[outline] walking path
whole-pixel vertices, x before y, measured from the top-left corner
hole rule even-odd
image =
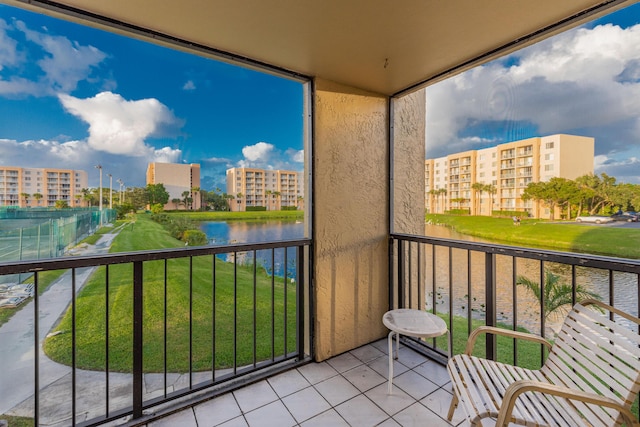
[[[39,409],[39,424],[60,427],[70,425],[72,411],[71,402],[73,375],[71,367],[52,361],[43,352],[42,345],[47,335],[66,311],[71,300],[71,272],[67,271],[39,297],[39,386],[40,390]],[[6,323],[0,327],[0,419],[2,414],[34,418],[34,323],[33,318],[34,302],[30,301]],[[77,369],[75,373],[76,391],[76,423],[102,416],[107,412],[106,382],[106,372],[81,370]],[[125,373],[109,373],[109,412],[132,407],[132,375]],[[116,228],[112,234],[104,234],[96,244],[72,250],[72,255],[86,255],[107,253],[113,240],[120,230]],[[163,395],[165,388],[164,374],[144,374],[144,400]],[[168,373],[166,393],[189,387],[189,374],[174,374]],[[76,290],[80,290],[94,272],[94,268],[76,269]],[[211,372],[193,373],[193,384],[211,379]],[[216,371],[216,375],[225,374],[227,370]]]

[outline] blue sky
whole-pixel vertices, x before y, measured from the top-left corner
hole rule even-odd
[[[241,166],[303,170],[303,90],[300,83],[59,20],[0,4],[0,165],[44,167],[55,166],[87,170],[90,186],[97,186],[98,174],[93,165],[103,164],[103,171],[123,180],[127,186],[143,186],[148,161],[201,163],[204,189],[224,188],[224,172],[228,167]],[[621,181],[640,184],[640,3],[626,9],[551,38],[427,88],[426,153],[431,158],[535,136],[568,133],[595,137],[594,172],[605,172]]]
[[[303,89],[300,83],[90,28],[0,4],[0,165],[39,167],[63,167],[86,170],[89,174],[89,186],[97,186],[98,174],[94,166],[99,163],[103,165],[103,172],[123,180],[127,186],[144,186],[147,162],[158,161],[201,163],[204,189],[224,188],[224,172],[228,167],[242,166],[302,170],[303,128]]]
[[[640,183],[640,3],[575,29],[563,33],[427,88],[426,152],[429,159],[467,150],[484,148],[524,138],[562,133],[595,137],[594,173],[599,174],[603,172],[615,177],[620,182]]]

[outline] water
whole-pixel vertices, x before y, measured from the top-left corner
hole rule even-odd
[[[271,221],[214,221],[201,223],[200,229],[206,234],[210,245],[219,245],[250,243],[258,243],[299,239],[304,238],[304,224],[299,221],[269,220]],[[271,274],[273,270],[276,276],[284,277],[285,263],[284,248],[273,251],[273,269],[272,265],[272,250],[256,251],[257,264]],[[245,252],[236,254],[219,254],[218,258],[232,263],[235,255],[239,264],[253,264],[253,252]],[[287,248],[286,264],[287,277],[295,278],[296,266],[295,260],[296,254],[296,248]]]
[[[638,278],[637,274],[613,272],[614,293],[610,296],[608,271],[594,268],[576,267],[576,283],[587,290],[598,294],[605,303],[613,302],[614,306],[626,312],[638,315]],[[513,263],[511,257],[496,256],[496,281],[497,293],[496,297],[498,322],[512,323],[514,294],[513,287]],[[469,303],[467,283],[467,252],[460,249],[452,250],[453,266],[452,282],[453,286],[453,307],[455,315],[466,315],[466,308]],[[518,324],[533,332],[539,333],[540,318],[538,301],[528,290],[521,286],[517,286],[516,291],[517,305],[515,309],[518,320]],[[482,318],[484,311],[485,282],[484,277],[484,254],[479,252],[471,252],[471,305],[475,317]],[[435,286],[437,311],[448,312],[449,267],[448,248],[438,248],[436,252],[436,281]],[[425,228],[425,235],[433,237],[491,243],[493,242],[458,233],[446,227],[427,224]],[[516,261],[515,269],[516,275],[522,275],[536,282],[540,281],[540,261],[521,258]],[[571,284],[571,266],[554,263],[545,263],[545,268],[558,275],[563,283]],[[550,329],[556,332],[564,318],[564,313],[560,312],[556,315],[552,315],[547,319]],[[430,264],[431,256],[429,248],[426,258]],[[427,302],[432,301],[432,293],[427,296]],[[427,283],[427,289],[432,289],[433,283]]]

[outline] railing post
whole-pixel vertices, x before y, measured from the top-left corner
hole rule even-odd
[[[133,342],[133,419],[142,417],[143,413],[142,409],[143,405],[143,261],[135,261],[133,264]]]
[[[304,274],[304,246],[296,246],[296,253],[297,251],[296,259],[297,270],[296,277],[296,291],[297,301],[296,305],[297,329],[297,335],[298,361],[303,360],[305,356],[305,311]]]
[[[404,308],[405,296],[404,288],[403,284],[404,270],[404,240],[400,239],[398,241],[398,254],[397,258],[398,268],[398,276],[397,284],[398,288],[397,292],[398,298],[397,304],[397,308]]]
[[[495,255],[488,252],[485,255],[485,320],[487,326],[496,326],[496,296],[495,263]],[[496,335],[487,335],[486,340],[486,358],[492,360],[496,359]]]

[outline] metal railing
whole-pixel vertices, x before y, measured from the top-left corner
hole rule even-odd
[[[390,239],[390,307],[424,309],[443,316],[454,338],[454,353],[462,352],[466,338],[472,330],[480,324],[503,327],[514,330],[522,328],[552,340],[564,317],[565,310],[569,305],[556,307],[557,296],[563,294],[571,306],[588,292],[610,305],[637,316],[640,311],[640,260],[636,260],[464,241],[399,234],[391,234]],[[485,357],[518,365],[518,346],[514,340],[511,346],[507,346],[507,354],[498,354],[495,337],[486,340]],[[414,339],[412,345],[428,353],[443,362],[446,358],[446,341],[434,340],[428,343]],[[517,284],[524,281],[539,285],[541,298],[526,286]],[[540,346],[540,363],[544,358],[544,350]]]
[[[126,417],[130,420],[144,420],[165,404],[180,398],[188,399],[205,390],[211,396],[228,391],[267,375],[307,361],[310,351],[308,309],[312,297],[307,290],[310,238],[266,243],[172,249],[5,263],[0,263],[0,275],[34,273],[34,298],[21,312],[30,313],[31,321],[19,326],[15,335],[2,335],[2,341],[18,343],[24,335],[33,337],[23,353],[29,360],[8,360],[5,353],[3,370],[24,369],[20,378],[29,388],[28,396],[15,396],[19,389],[0,391],[0,401],[7,392],[18,402],[27,401],[31,410],[35,425],[54,423],[62,418],[69,425],[97,425]],[[47,300],[47,294],[65,292],[61,318],[53,335],[44,323],[53,306]],[[36,350],[42,347],[59,362],[69,383],[62,393],[47,356]],[[67,271],[48,289],[54,291],[42,293],[43,279],[49,271]],[[1,375],[11,375],[0,371],[0,383],[8,380]]]

